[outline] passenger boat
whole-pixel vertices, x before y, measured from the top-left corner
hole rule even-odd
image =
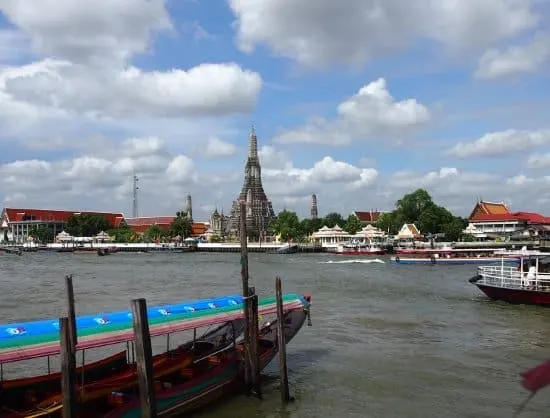
[[[386,250],[379,247],[371,242],[362,242],[351,241],[351,242],[340,245],[336,248],[335,254],[344,255],[364,256],[373,255],[382,255],[386,254]]]
[[[227,348],[243,330],[243,299],[238,295],[173,305],[153,307],[148,309],[151,336],[165,335],[168,339],[170,334],[215,325],[219,328],[205,335],[200,345],[194,337],[191,347],[187,345],[156,356],[154,360],[154,378],[163,378],[189,366],[196,355],[208,356],[218,350]],[[8,396],[0,396],[0,417],[22,417],[59,416],[62,408],[62,399],[60,395],[60,377],[57,373],[55,377],[45,376],[2,382],[2,388],[9,388]],[[0,326],[0,364],[40,357],[48,357],[59,353],[59,333],[58,321],[48,320]],[[137,384],[136,366],[128,361],[117,368],[108,368],[114,358],[84,366],[79,391],[80,402],[101,402],[113,392],[134,389]],[[125,311],[108,314],[90,315],[77,318],[78,351],[133,341],[131,312]],[[297,309],[304,306],[304,300],[300,295],[284,295],[285,309]],[[275,302],[273,298],[260,301],[258,310],[261,315],[275,312]],[[48,389],[41,391],[35,391],[37,386]],[[49,385],[38,385],[47,380]]]
[[[462,255],[467,254],[480,255],[484,256],[491,255],[500,250],[496,248],[454,248],[450,246],[443,246],[436,248],[406,248],[398,247],[394,249],[395,255],[424,255],[428,257],[434,254],[444,255],[451,254]]]
[[[510,256],[519,257],[519,266],[513,267],[504,265],[496,266],[479,266],[476,275],[469,279],[469,282],[477,286],[485,295],[494,300],[502,300],[512,303],[523,304],[542,305],[546,306],[550,305],[550,253],[522,250],[505,252]]]
[[[391,264],[418,265],[465,265],[472,264],[476,265],[487,264],[499,264],[503,263],[508,264],[516,264],[520,262],[519,256],[511,255],[484,255],[472,253],[466,253],[434,253],[429,256],[416,255],[406,256],[401,256],[397,255],[391,258]]]

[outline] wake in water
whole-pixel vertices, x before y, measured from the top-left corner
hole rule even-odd
[[[339,260],[337,261],[331,260],[319,262],[319,263],[324,264],[346,264],[359,263],[364,264],[379,263],[383,264],[385,263],[383,260],[379,259],[351,259],[349,260]]]

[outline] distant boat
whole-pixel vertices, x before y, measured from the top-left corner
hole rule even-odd
[[[299,248],[300,247],[296,244],[289,244],[270,251],[267,253],[276,254],[293,254],[298,252]]]

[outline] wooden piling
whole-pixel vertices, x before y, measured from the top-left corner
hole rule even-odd
[[[259,329],[258,306],[258,296],[255,292],[255,288],[251,288],[250,295],[250,316],[251,320],[250,337],[251,357],[250,361],[251,365],[251,380],[252,388],[256,396],[261,399],[262,398],[261,383],[260,357],[259,344]]]
[[[76,363],[74,347],[71,341],[71,335],[69,317],[63,317],[59,319],[60,335],[61,363],[62,413],[63,418],[74,418],[77,416],[76,407]]]
[[[248,283],[249,279],[248,260],[247,232],[246,225],[246,202],[242,201],[240,203],[240,237],[241,259],[241,269],[242,289],[244,301],[244,318],[245,322],[244,337],[244,372],[245,384],[248,390],[250,390],[252,386],[251,354],[250,339],[250,313],[249,288]]]
[[[291,400],[288,383],[288,376],[286,358],[286,340],[284,332],[284,314],[283,309],[282,286],[280,277],[276,277],[276,292],[277,314],[277,328],[278,340],[279,356],[280,378],[281,399],[283,403],[287,403]]]
[[[131,304],[136,351],[136,357],[137,369],[141,407],[141,418],[157,418],[155,396],[153,380],[153,369],[151,339],[149,329],[146,300],[142,298],[132,300]]]
[[[77,333],[76,320],[75,309],[74,290],[73,286],[72,275],[65,275],[65,283],[67,298],[67,314],[69,322],[70,337],[70,341],[74,351],[76,351],[77,341]]]

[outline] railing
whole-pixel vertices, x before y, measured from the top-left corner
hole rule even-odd
[[[510,266],[503,265],[499,266],[482,266],[478,267],[478,273],[482,278],[476,283],[492,286],[520,289],[524,288],[535,289],[546,289],[550,287],[550,274],[538,272],[531,276],[528,272],[521,272],[517,266]]]

